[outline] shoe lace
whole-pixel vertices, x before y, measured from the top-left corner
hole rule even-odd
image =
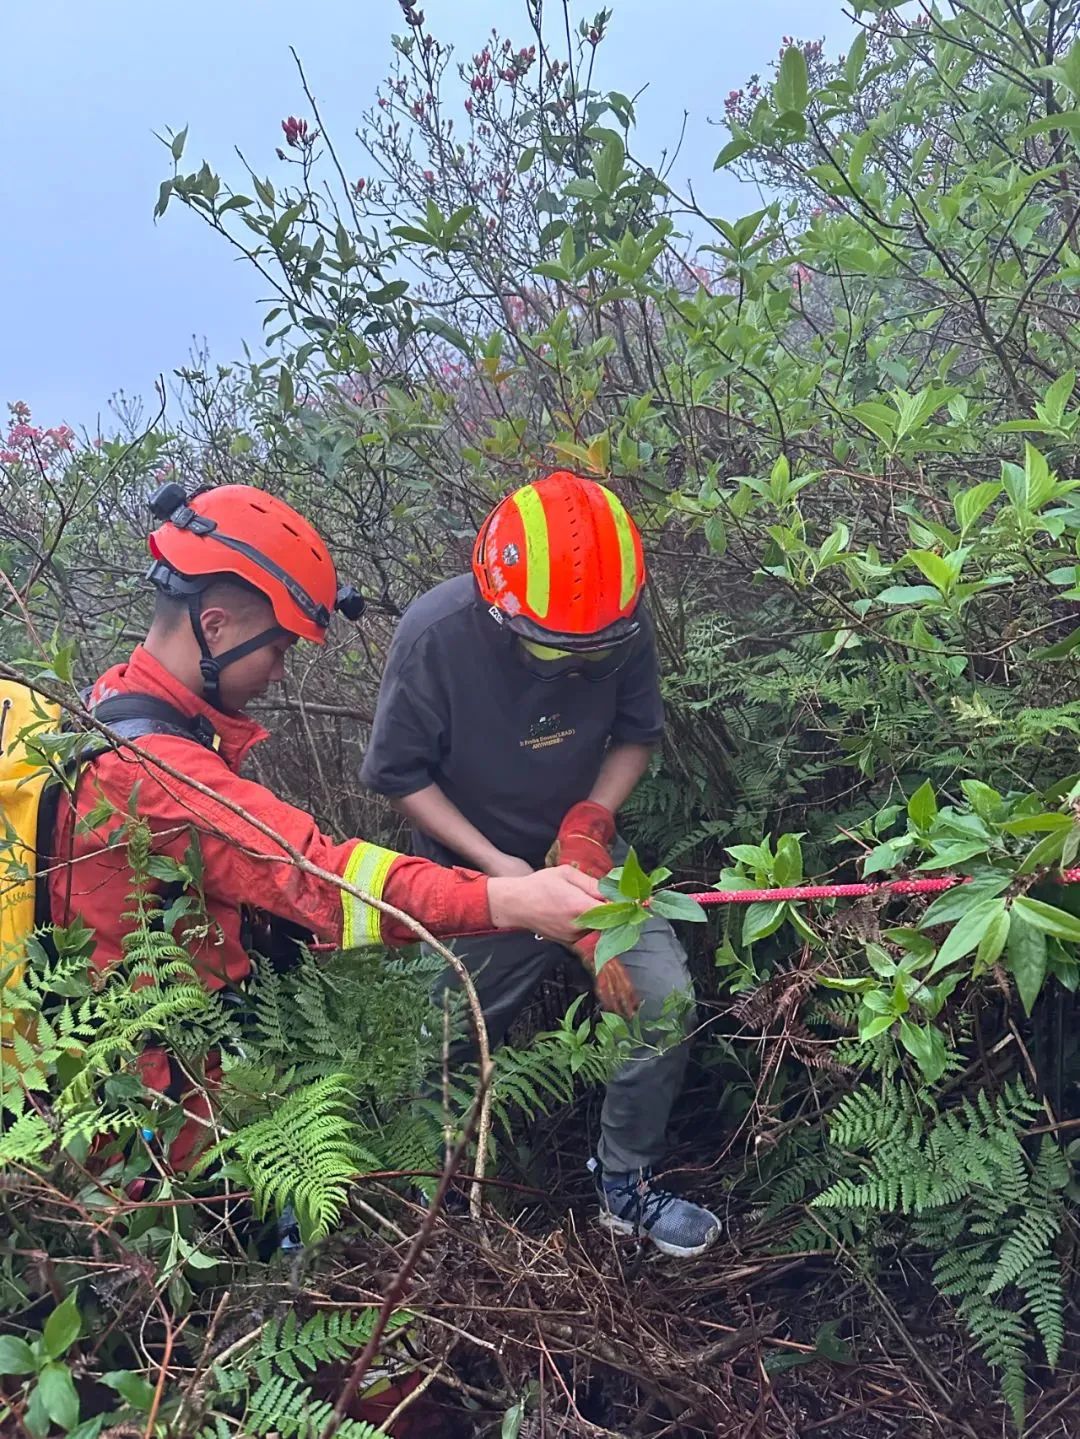
[[[626,1215],[638,1230],[651,1230],[667,1210],[680,1199],[674,1192],[655,1187],[652,1175],[644,1175],[639,1179],[618,1187],[614,1192],[632,1196],[633,1201],[630,1214]]]

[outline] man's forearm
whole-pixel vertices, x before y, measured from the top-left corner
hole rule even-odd
[[[446,796],[437,784],[432,784],[414,793],[391,801],[394,808],[416,826],[486,874],[498,873],[505,856],[468,820]]]
[[[652,750],[650,746],[638,744],[616,744],[611,747],[604,758],[597,778],[588,797],[592,802],[602,805],[614,814],[619,810],[633,792],[649,765]]]

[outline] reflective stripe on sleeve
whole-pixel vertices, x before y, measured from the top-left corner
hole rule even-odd
[[[391,866],[399,856],[398,852],[360,841],[352,851],[342,876],[345,881],[375,898],[381,899],[386,880]],[[381,911],[342,890],[341,895],[343,912],[342,947],[348,949],[381,943]]]

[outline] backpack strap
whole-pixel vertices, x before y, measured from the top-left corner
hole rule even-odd
[[[169,734],[193,740],[206,748],[217,750],[219,737],[206,715],[188,716],[171,704],[154,696],[138,694],[124,694],[104,700],[90,710],[93,718],[114,731],[123,740],[133,740],[156,734]]]
[[[158,734],[167,734],[190,740],[208,749],[218,749],[219,738],[210,721],[204,715],[188,716],[171,704],[154,696],[133,693],[111,697],[90,708],[92,717],[115,732],[121,740],[131,741]],[[38,857],[50,863],[63,784],[50,782],[42,793],[38,814]],[[73,784],[77,787],[82,770],[102,754],[116,748],[107,737],[97,734],[90,737],[78,756],[65,770],[69,777],[74,770]],[[36,884],[35,909],[35,927],[40,928],[51,923],[47,877]],[[88,704],[88,692],[83,692],[83,701]]]

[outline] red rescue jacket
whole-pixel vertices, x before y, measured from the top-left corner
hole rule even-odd
[[[289,854],[245,819],[126,749],[101,753],[80,778],[74,807],[61,802],[52,852],[58,863],[49,878],[52,920],[63,925],[77,915],[96,932],[94,963],[102,969],[119,959],[132,880],[124,845],[108,845],[108,837],[131,806],[151,825],[157,851],[181,859],[194,831],[201,846],[210,934],[191,946],[192,959],[204,983],[213,990],[246,978],[251,962],[241,943],[241,907],[255,906],[302,926],[322,941],[347,946],[376,943],[399,946],[416,940],[407,927],[297,867]],[[491,930],[486,877],[469,870],[445,868],[353,838],[338,842],[321,833],[313,818],[237,772],[246,756],[268,734],[254,719],[215,711],[182,685],[141,646],[126,663],[110,669],[93,687],[90,704],[125,693],[147,694],[165,700],[187,716],[205,715],[221,740],[217,752],[175,735],[147,735],[137,745],[267,825],[313,863],[414,916],[437,936],[473,934]],[[115,812],[90,828],[83,823],[104,797]]]

